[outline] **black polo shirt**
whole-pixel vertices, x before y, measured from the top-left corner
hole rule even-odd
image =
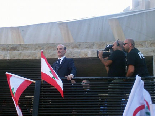
[[[119,50],[116,50],[109,56],[108,60],[112,60],[112,64],[109,66],[108,77],[125,77],[125,53],[123,51]]]
[[[132,65],[134,66],[135,70],[133,76],[134,78],[137,74],[138,75],[142,77],[150,75],[149,74],[146,66],[145,59],[145,58],[141,52],[136,48],[132,49],[127,55],[127,66]]]

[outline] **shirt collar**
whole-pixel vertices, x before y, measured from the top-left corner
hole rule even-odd
[[[64,56],[60,58],[57,59],[60,59],[60,65],[62,61],[65,57],[66,56]]]

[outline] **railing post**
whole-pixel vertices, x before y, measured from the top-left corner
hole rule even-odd
[[[38,110],[39,104],[40,92],[41,82],[39,79],[37,82],[36,80],[34,94],[33,107],[33,111],[32,116],[38,116]]]

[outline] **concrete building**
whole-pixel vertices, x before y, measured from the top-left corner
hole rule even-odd
[[[132,10],[145,10],[150,9],[155,7],[155,0],[132,0]]]
[[[15,27],[6,27],[0,28],[0,58],[2,64],[5,60],[24,59],[40,59],[40,50],[44,50],[45,56],[50,59],[53,59],[57,57],[56,52],[56,47],[58,43],[64,43],[67,47],[67,52],[66,57],[70,57],[75,59],[75,63],[81,68],[83,61],[88,61],[86,66],[92,66],[95,64],[96,67],[101,68],[100,73],[102,73],[102,68],[104,73],[96,76],[106,76],[104,67],[101,64],[99,60],[96,56],[96,51],[100,49],[104,49],[107,44],[111,44],[117,39],[121,40],[125,40],[127,38],[132,38],[136,41],[136,46],[144,55],[149,63],[148,65],[151,75],[155,76],[155,20],[154,22],[155,16],[155,9],[153,9],[154,5],[153,5],[155,0],[145,1],[145,8],[142,10],[134,10],[117,14],[110,15],[98,17],[94,17],[86,19],[77,20],[62,22],[54,22],[39,24],[23,26]],[[133,0],[133,9],[136,9],[140,1]],[[148,8],[152,8],[152,9],[144,10]],[[142,3],[140,6],[143,7]],[[89,74],[85,76],[90,76]],[[144,2],[143,0],[140,2]]]

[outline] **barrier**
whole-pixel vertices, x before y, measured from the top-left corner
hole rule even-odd
[[[64,83],[65,88],[64,91],[64,98],[62,98],[59,92],[52,86],[47,83],[38,83],[38,85],[32,84],[27,88],[21,96],[19,101],[19,105],[23,113],[23,116],[36,116],[38,112],[38,116],[46,116],[50,115],[59,116],[77,116],[75,115],[84,116],[97,116],[102,115],[107,116],[105,115],[112,116],[118,116],[122,115],[125,107],[132,87],[135,80],[135,78],[117,77],[76,77],[73,79],[77,82],[73,84],[70,84]],[[0,79],[1,83],[0,88],[0,92],[3,93],[0,97],[0,116],[17,116],[16,111],[12,100],[7,82],[6,77],[1,77]],[[154,81],[155,77],[142,77],[142,80],[144,80],[144,85],[146,90],[150,93],[152,100],[153,104],[155,101],[155,95],[154,91],[155,87],[155,83]],[[82,83],[83,80],[90,80],[85,83],[84,82]],[[39,87],[40,85],[40,89],[35,89]],[[33,104],[38,104],[38,106],[36,105]],[[38,99],[35,98],[38,97]]]

